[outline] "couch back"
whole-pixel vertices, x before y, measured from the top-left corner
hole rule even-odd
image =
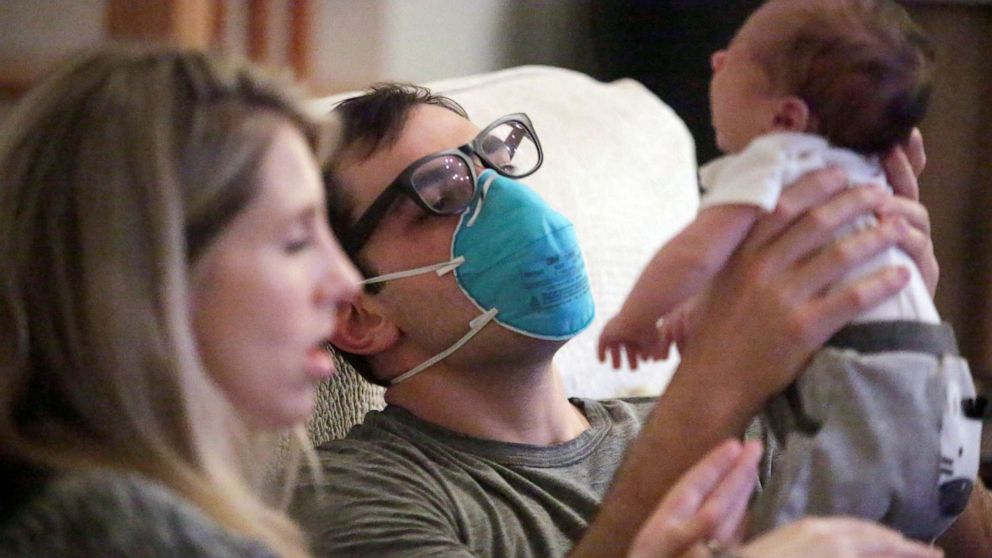
[[[596,304],[596,318],[589,328],[564,346],[555,359],[569,395],[597,398],[661,393],[678,359],[644,365],[637,372],[617,371],[596,361],[596,343],[604,324],[619,308],[637,276],[655,251],[694,217],[698,204],[694,147],[690,134],[673,111],[639,83],[627,79],[605,84],[575,71],[541,66],[528,66],[425,84],[435,92],[450,96],[465,107],[473,121],[481,127],[498,117],[513,112],[526,112],[533,122],[545,152],[543,168],[523,181],[574,222],[589,272],[592,291]],[[341,363],[340,374],[319,389],[318,408],[310,430],[318,442],[343,435],[368,409],[381,407],[381,389],[367,384]],[[357,94],[353,91],[313,101],[313,109],[328,112],[338,101]]]

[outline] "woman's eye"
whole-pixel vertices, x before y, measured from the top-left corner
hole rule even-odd
[[[317,234],[314,223],[308,219],[306,223],[300,222],[295,223],[287,232],[283,245],[284,252],[288,254],[295,254],[307,248],[313,244]]]
[[[311,235],[307,234],[306,236],[292,239],[288,241],[284,244],[284,249],[286,253],[291,254],[297,253],[305,249],[311,245],[313,240]]]

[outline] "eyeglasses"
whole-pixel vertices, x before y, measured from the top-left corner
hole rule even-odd
[[[522,112],[501,117],[489,125],[470,142],[462,146],[425,156],[411,163],[379,196],[349,230],[343,234],[342,243],[346,253],[353,256],[362,248],[399,195],[407,195],[424,210],[433,215],[446,216],[462,213],[478,198],[480,190],[478,185],[477,164],[510,178],[523,178],[533,173],[543,164],[543,151],[530,119]]]

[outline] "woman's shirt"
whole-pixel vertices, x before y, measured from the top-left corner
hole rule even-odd
[[[0,556],[71,556],[212,557],[245,557],[270,558],[275,555],[261,544],[224,529],[172,490],[137,473],[96,470],[67,474],[54,478],[48,477],[29,467],[20,467],[16,471],[7,465],[2,483],[14,490],[11,498],[0,498]]]

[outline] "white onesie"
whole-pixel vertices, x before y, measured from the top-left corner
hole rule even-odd
[[[959,357],[952,330],[941,321],[914,261],[894,247],[854,270],[846,279],[856,278],[885,266],[902,265],[912,273],[909,285],[874,309],[862,314],[825,344],[792,386],[772,400],[765,412],[768,424],[783,449],[774,460],[772,476],[756,503],[752,519],[753,532],[760,533],[807,515],[850,515],[881,522],[915,539],[930,540],[944,530],[965,506],[977,473],[981,422],[962,413],[962,400],[975,399],[975,390],[966,361]],[[779,133],[758,137],[742,153],[725,157],[701,168],[700,177],[705,190],[702,208],[720,204],[750,204],[771,212],[782,190],[808,172],[832,166],[845,170],[852,186],[875,183],[889,187],[878,159],[830,146],[824,138],[808,134]],[[866,217],[837,236],[877,224],[874,217]]]
[[[803,133],[773,133],[756,138],[742,153],[723,157],[700,168],[700,181],[705,190],[700,208],[725,204],[749,204],[770,211],[776,206],[782,189],[789,186],[806,173],[828,167],[837,167],[845,171],[852,186],[872,183],[890,188],[877,157],[866,157],[850,150],[833,147],[822,137]],[[854,322],[889,320],[910,320],[938,324],[941,320],[915,262],[900,250],[893,247],[853,271],[848,278],[859,277],[886,266],[902,266],[910,270],[911,278],[906,288],[877,307],[856,318]],[[854,226],[863,228],[876,225],[874,217],[866,217]],[[840,231],[839,237],[854,231],[848,229]]]

